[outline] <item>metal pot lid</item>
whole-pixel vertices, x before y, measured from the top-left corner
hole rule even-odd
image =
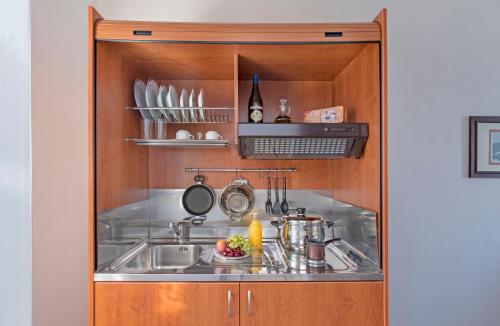
[[[310,222],[319,221],[323,221],[323,218],[319,216],[308,216],[304,217],[290,216],[286,216],[285,219],[289,221],[301,221]]]
[[[283,217],[284,220],[289,221],[301,221],[308,222],[323,221],[324,219],[323,217],[315,215],[306,215],[306,209],[304,208],[297,208],[297,213],[295,214],[290,214],[286,216]]]

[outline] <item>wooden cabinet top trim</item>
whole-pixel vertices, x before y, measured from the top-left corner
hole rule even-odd
[[[95,36],[97,40],[146,41],[194,41],[217,42],[353,42],[380,41],[380,25],[374,22],[364,23],[334,23],[330,24],[320,23],[296,23],[292,24],[264,23],[255,24],[215,23],[145,22],[100,20],[96,23]],[[331,36],[325,36],[327,32]]]

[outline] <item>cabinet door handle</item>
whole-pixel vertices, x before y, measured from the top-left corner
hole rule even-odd
[[[247,295],[247,308],[248,316],[250,316],[252,312],[251,307],[251,292],[252,291],[248,290]]]
[[[231,292],[231,290],[228,290],[228,295],[227,299],[228,303],[228,318],[231,318],[231,295],[232,297]]]

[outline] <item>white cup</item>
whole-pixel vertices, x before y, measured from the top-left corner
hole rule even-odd
[[[188,140],[191,139],[191,140],[194,139],[194,136],[187,131],[185,130],[178,130],[176,133],[176,139]]]
[[[222,139],[222,136],[216,131],[207,131],[205,135],[205,139],[210,140],[217,140]]]

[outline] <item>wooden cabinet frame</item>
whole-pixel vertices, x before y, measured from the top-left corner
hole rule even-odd
[[[327,35],[329,42],[378,42],[380,51],[380,120],[381,124],[380,137],[380,180],[380,220],[379,230],[381,265],[384,272],[383,291],[384,325],[388,325],[388,189],[387,112],[388,108],[387,69],[387,13],[385,9],[380,12],[373,22],[359,23],[313,24],[214,24],[192,23],[160,23],[113,21],[105,21],[93,7],[89,7],[88,32],[88,96],[89,178],[89,226],[88,307],[88,325],[94,325],[94,303],[95,290],[94,286],[95,252],[95,237],[96,191],[95,186],[96,162],[94,157],[95,145],[95,118],[94,113],[96,100],[95,81],[95,63],[96,40],[120,40],[139,41],[150,40],[176,42],[197,42],[201,41],[210,42],[281,43],[313,43],[324,42]],[[234,78],[238,79],[238,54],[234,53]],[[234,93],[238,94],[238,83],[234,84]],[[234,97],[234,106],[238,107],[238,96]]]

